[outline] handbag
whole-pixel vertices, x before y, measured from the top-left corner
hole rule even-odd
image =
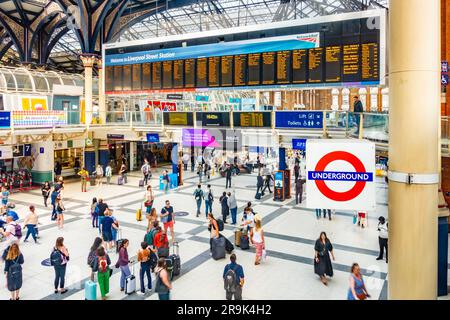
[[[144,205],[145,207],[149,207],[153,206],[153,201],[150,201],[148,200],[144,202]]]

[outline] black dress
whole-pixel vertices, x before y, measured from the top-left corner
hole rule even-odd
[[[316,275],[322,276],[326,275],[330,277],[334,276],[333,275],[333,270],[331,261],[330,257],[330,253],[333,249],[333,247],[329,240],[326,240],[326,242],[324,245],[320,239],[318,239],[315,244],[315,251],[319,252],[318,256],[319,260],[318,264],[314,258],[314,271]]]
[[[12,292],[21,289],[22,285],[22,269],[21,265],[24,263],[24,259],[22,254],[20,254],[16,259],[12,260],[5,260],[5,267],[3,271],[8,272],[7,277],[7,284],[8,290]]]

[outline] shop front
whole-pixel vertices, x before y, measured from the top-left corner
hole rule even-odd
[[[61,167],[61,176],[65,178],[73,177],[77,176],[79,170],[80,170],[84,163],[85,141],[83,140],[69,140],[65,141],[54,141],[54,162],[56,167],[58,163]]]
[[[31,171],[33,167],[32,154],[31,152],[32,148],[31,144],[21,145],[0,146],[0,179],[2,184],[7,186],[10,190],[16,189],[31,188],[32,186],[32,178]]]

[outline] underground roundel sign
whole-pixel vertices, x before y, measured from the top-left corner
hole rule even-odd
[[[308,140],[306,145],[307,197],[307,207],[313,209],[371,210],[375,210],[375,145],[371,142],[355,140]]]

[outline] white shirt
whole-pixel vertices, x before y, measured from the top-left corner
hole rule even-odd
[[[253,231],[253,242],[257,243],[261,243],[263,242],[262,239],[262,234],[261,236],[262,229],[261,229],[258,231],[257,232],[255,228]]]
[[[387,222],[386,222],[383,224],[379,223],[378,225],[379,233],[379,237],[383,239],[388,239],[388,229]]]
[[[251,223],[247,225],[250,226],[252,229],[254,226],[254,214],[252,213],[248,213],[250,214],[247,214],[245,221],[246,222],[251,222]]]
[[[191,157],[187,154],[184,154],[182,160],[183,158],[183,162],[185,163],[188,163],[190,158]]]

